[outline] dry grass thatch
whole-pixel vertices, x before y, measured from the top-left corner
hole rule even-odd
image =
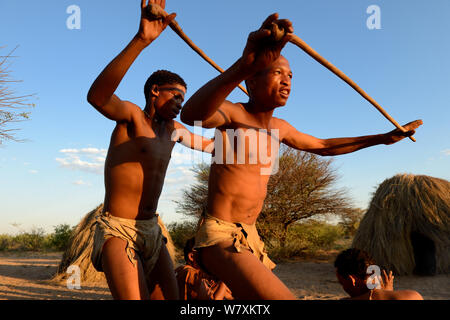
[[[95,228],[91,228],[95,222],[95,217],[103,212],[103,203],[87,214],[76,227],[74,231],[68,248],[64,253],[55,275],[51,280],[58,282],[66,281],[70,274],[66,273],[66,271],[70,265],[77,265],[80,269],[81,283],[88,284],[86,283],[93,284],[106,281],[105,280],[104,272],[97,272],[91,262],[91,255],[93,247],[94,235]],[[166,245],[174,263],[179,259],[179,255],[165,226],[160,217],[158,217],[158,223],[160,226],[163,234],[167,239],[167,243]]]
[[[424,236],[433,242],[435,247],[435,264],[437,273],[450,273],[450,181],[422,175],[400,174],[382,182],[374,194],[369,207],[354,238],[352,246],[362,249],[370,253],[380,266],[392,270],[399,275],[412,274],[416,265],[413,247],[411,241],[411,233],[417,233]]]

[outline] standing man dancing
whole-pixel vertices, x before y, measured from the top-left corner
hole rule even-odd
[[[273,144],[283,143],[293,148],[325,156],[337,155],[351,152],[378,144],[391,144],[411,135],[422,122],[418,120],[405,125],[406,134],[397,129],[385,134],[348,138],[321,139],[299,132],[287,122],[272,116],[275,109],[286,104],[291,88],[292,73],[288,61],[279,54],[293,32],[292,23],[287,20],[278,20],[278,14],[273,14],[266,19],[260,29],[250,34],[242,56],[229,69],[200,88],[186,103],[181,114],[182,121],[190,125],[199,120],[204,128],[216,128],[215,155],[210,171],[207,210],[205,217],[197,232],[195,248],[199,251],[202,267],[226,283],[236,299],[295,299],[294,295],[271,271],[274,267],[274,263],[270,261],[256,230],[255,223],[264,203],[269,175],[262,172],[275,164],[271,161],[269,165],[261,154],[271,149],[272,161],[274,157]],[[245,80],[249,94],[249,101],[245,103],[233,103],[225,99],[238,84]],[[276,24],[287,31],[280,41],[272,40],[271,24]],[[247,137],[250,143],[245,145]]]
[[[203,151],[212,146],[212,140],[193,135],[181,124],[174,120],[180,111],[186,91],[186,84],[180,76],[169,71],[161,70],[154,73],[149,77],[144,87],[146,102],[144,110],[132,102],[121,100],[114,93],[125,74],[142,50],[152,43],[175,17],[174,13],[163,19],[151,20],[146,9],[147,0],[142,0],[139,31],[121,53],[107,65],[92,85],[87,96],[88,102],[107,118],[116,121],[116,126],[112,134],[105,165],[105,190],[104,213],[97,218],[92,261],[96,269],[104,272],[114,299],[178,299],[178,290],[173,265],[162,236],[156,212],[172,150],[176,141],[194,149],[193,141],[200,141],[195,148]],[[165,0],[150,0],[149,3],[155,3],[165,8]]]

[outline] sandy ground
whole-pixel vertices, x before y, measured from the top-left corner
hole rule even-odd
[[[81,289],[68,289],[66,285],[53,283],[49,280],[55,272],[61,257],[61,253],[1,253],[0,258],[0,299],[5,300],[23,299],[30,300],[97,300],[101,299],[105,300],[112,299],[106,283],[93,285],[81,284]],[[309,300],[313,299],[328,300],[340,299],[346,296],[335,277],[334,270],[330,259],[286,262],[278,264],[275,273],[300,299]],[[421,293],[425,299],[450,300],[450,275],[439,275],[432,277],[419,277],[411,276],[395,278],[395,286],[396,290],[405,289],[414,289]]]

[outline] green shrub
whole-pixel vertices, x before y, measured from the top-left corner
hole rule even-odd
[[[49,247],[54,250],[60,251],[64,251],[68,248],[70,239],[72,235],[74,228],[67,224],[61,224],[54,227],[54,233],[52,233],[49,237]]]
[[[12,240],[12,245],[10,246],[10,250],[33,251],[40,251],[45,250],[48,246],[48,237],[46,237],[45,232],[42,228],[34,228],[29,232],[22,232],[18,235],[14,236]]]
[[[67,224],[62,224],[54,227],[54,233],[48,234],[45,233],[44,229],[40,228],[34,228],[28,232],[22,231],[16,235],[0,235],[0,251],[46,251],[50,250],[59,251],[64,251],[68,246],[73,229]]]
[[[309,246],[312,250],[322,249],[323,250],[327,250],[331,249],[335,242],[337,240],[344,236],[344,232],[341,226],[336,226],[321,222],[312,221],[300,226],[294,226],[299,228],[293,230],[296,235],[304,238],[308,242]]]
[[[12,245],[12,237],[8,235],[0,235],[0,251],[8,251]]]
[[[187,240],[195,235],[197,223],[193,221],[186,221],[182,222],[174,222],[167,225],[167,228],[174,244],[176,248],[182,251],[183,250]]]
[[[311,221],[300,223],[295,224],[289,228],[287,238],[286,244],[283,248],[277,243],[272,240],[269,252],[270,257],[275,260],[282,260],[307,255],[314,255],[319,250],[329,250],[334,248],[336,241],[342,239],[344,236],[344,229],[338,225],[331,225],[323,222]]]

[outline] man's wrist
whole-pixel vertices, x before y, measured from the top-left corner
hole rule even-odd
[[[236,79],[239,83],[251,77],[255,72],[254,70],[242,61],[242,58],[239,58],[229,69],[229,70],[233,75],[232,77]]]
[[[138,33],[133,37],[132,42],[141,50],[143,50],[144,49],[153,42],[153,40],[149,40],[143,39]]]

